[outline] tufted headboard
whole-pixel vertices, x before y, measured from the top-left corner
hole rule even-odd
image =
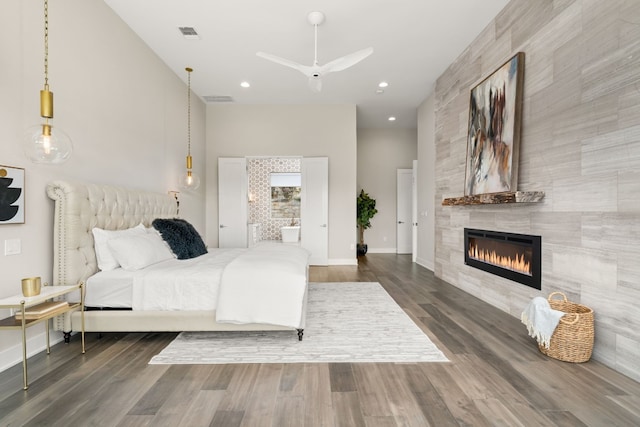
[[[110,230],[126,229],[142,223],[149,227],[154,218],[169,218],[177,216],[177,204],[175,199],[170,195],[106,185],[80,183],[63,181],[55,181],[47,184],[47,195],[55,201],[53,235],[54,254],[53,263],[53,285],[68,285],[78,283],[85,280],[97,271],[97,262],[95,254],[92,228],[97,227]]]

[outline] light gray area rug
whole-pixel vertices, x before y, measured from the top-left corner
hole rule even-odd
[[[397,304],[379,283],[355,282],[351,283],[310,283],[309,290],[306,325],[303,341],[298,341],[296,331],[228,332],[183,332],[159,354],[153,357],[149,364],[209,364],[264,363],[365,362],[445,362],[449,360],[443,354]]]

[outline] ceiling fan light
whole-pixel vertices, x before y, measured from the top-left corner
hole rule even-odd
[[[313,11],[309,13],[307,17],[308,21],[311,25],[320,25],[324,22],[325,18],[325,14],[319,11]]]

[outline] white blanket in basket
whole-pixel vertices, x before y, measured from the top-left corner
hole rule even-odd
[[[526,307],[521,316],[522,323],[526,325],[530,336],[536,339],[539,344],[546,348],[549,348],[551,338],[560,320],[564,316],[564,312],[552,309],[547,299],[540,297],[535,297]]]

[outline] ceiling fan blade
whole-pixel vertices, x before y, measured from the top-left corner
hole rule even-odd
[[[316,77],[313,76],[309,77],[308,82],[310,88],[313,92],[317,92],[317,93],[321,92],[322,88],[322,81],[320,77]]]
[[[318,65],[317,56],[318,34],[318,25],[324,21],[324,15],[320,12],[313,12],[308,15],[308,20],[314,27],[314,61],[312,66],[306,66],[287,59],[263,52],[257,52],[257,56],[287,67],[292,68],[307,76],[310,89],[314,92],[320,92],[322,88],[322,83],[321,78],[325,73],[341,71],[350,67],[361,61],[373,53],[373,47],[354,52],[334,60],[322,66]]]
[[[262,52],[257,52],[256,54],[257,56],[268,60],[276,63],[282,65],[295,69],[301,72],[307,76],[307,70],[309,67],[297,63],[293,61],[289,60],[270,54]]]
[[[369,46],[369,48],[358,51],[344,56],[334,60],[326,64],[321,67],[323,73],[341,71],[350,67],[356,64],[364,59],[373,53],[373,48]]]

